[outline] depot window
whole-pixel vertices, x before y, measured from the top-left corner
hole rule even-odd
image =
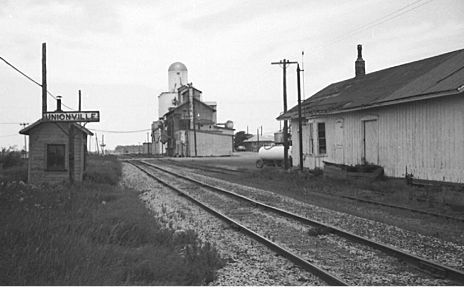
[[[317,124],[318,132],[318,153],[319,155],[324,154],[326,154],[326,138],[325,127],[325,123],[319,123]]]
[[[66,170],[65,169],[65,145],[63,144],[47,144],[47,170],[58,171]]]

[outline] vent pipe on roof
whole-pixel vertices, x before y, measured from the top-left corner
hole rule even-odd
[[[357,59],[355,62],[355,77],[357,77],[365,75],[365,62],[362,57],[362,45],[358,43],[357,48],[358,54]]]
[[[58,112],[62,112],[61,105],[61,96],[57,96],[56,98],[57,102],[57,106],[56,111]]]

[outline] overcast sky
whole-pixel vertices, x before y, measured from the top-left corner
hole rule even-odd
[[[104,1],[0,0],[0,56],[36,80],[41,83],[41,43],[47,42],[48,90],[55,95],[62,95],[64,104],[77,110],[78,89],[83,91],[83,110],[100,110],[101,122],[87,124],[87,128],[95,130],[100,138],[104,134],[107,147],[111,149],[118,145],[138,144],[146,141],[147,132],[120,134],[100,131],[128,131],[149,129],[151,122],[159,118],[157,96],[168,89],[168,66],[178,60],[187,66],[190,82],[203,93],[203,101],[217,101],[218,122],[234,121],[236,131],[249,129],[252,134],[262,125],[265,133],[279,130],[279,122],[275,119],[282,111],[282,69],[270,62],[286,59],[301,62],[304,50],[304,94],[306,98],[330,84],[353,77],[357,43],[363,45],[363,57],[366,62],[366,73],[464,48],[464,0],[356,0],[350,1],[270,0],[124,1]],[[16,146],[23,149],[24,137],[18,134],[21,122],[33,123],[41,117],[41,88],[0,61],[0,147]],[[288,108],[296,106],[296,66],[291,66],[288,71]],[[48,110],[56,109],[55,101],[49,96]]]

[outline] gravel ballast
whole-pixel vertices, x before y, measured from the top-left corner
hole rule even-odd
[[[132,165],[123,163],[123,179],[122,184],[135,189],[141,191],[140,198],[153,213],[155,218],[168,227],[181,231],[194,230],[202,241],[208,242],[217,249],[222,259],[226,260],[226,265],[217,272],[217,279],[208,284],[218,286],[270,285],[289,285],[293,286],[308,285],[327,285],[308,272],[301,269],[289,261],[279,256],[261,244],[234,230],[226,224],[185,199],[179,196],[144,174]]]
[[[395,226],[324,208],[295,200],[295,199],[264,190],[242,185],[195,173],[189,173],[183,170],[183,174],[192,178],[225,188],[240,194],[257,200],[295,213],[325,223],[332,225],[370,239],[393,246],[413,254],[460,270],[464,270],[464,246],[456,243],[429,236],[425,236],[419,233],[399,228]],[[165,169],[172,169],[176,173],[179,169],[164,166]]]

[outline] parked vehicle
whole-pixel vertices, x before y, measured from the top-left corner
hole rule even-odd
[[[246,147],[241,145],[237,147],[236,150],[236,151],[241,152],[246,151]]]

